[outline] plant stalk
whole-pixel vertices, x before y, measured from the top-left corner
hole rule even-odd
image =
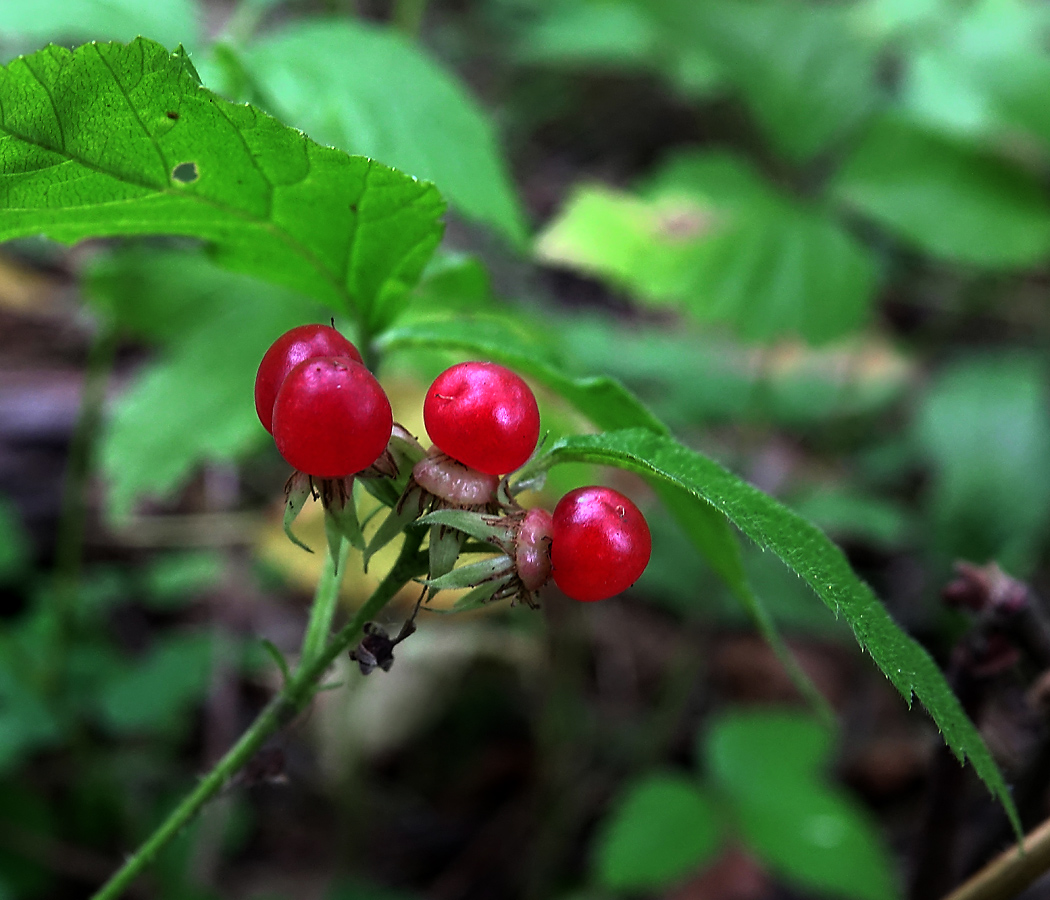
[[[350,622],[340,630],[312,661],[305,661],[279,694],[275,695],[243,735],[95,895],[91,900],[116,900],[138,875],[154,860],[157,855],[258,751],[267,739],[306,707],[314,695],[318,682],[335,659],[360,639],[365,623],[373,619],[403,586],[426,571],[426,556],[417,552],[423,536],[423,529],[407,529],[399,556],[390,571]],[[325,583],[335,580],[334,568],[325,567],[318,592],[337,589]]]
[[[337,605],[340,586],[346,565],[349,548],[349,543],[342,537],[339,543],[337,566],[330,552],[325,552],[322,572],[312,606],[301,650],[299,667],[304,668],[323,651],[331,632],[332,622]]]
[[[945,900],[1010,900],[1020,894],[1038,878],[1050,869],[1050,818],[1025,837],[1022,848],[1015,846],[1002,854],[945,897]]]

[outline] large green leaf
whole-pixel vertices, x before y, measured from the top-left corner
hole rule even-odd
[[[189,59],[142,38],[129,44],[89,44],[72,51],[52,46],[0,68],[0,169],[6,173],[1,185],[0,240],[41,233],[66,243],[103,235],[164,233],[197,237],[212,242],[217,259],[225,266],[308,293],[340,310],[351,311],[374,331],[393,319],[440,237],[443,204],[435,188],[375,162],[321,146],[251,107],[231,104],[201,87]]]
[[[69,38],[131,41],[142,34],[170,46],[195,44],[198,36],[197,5],[191,0],[43,0],[29,2],[10,0],[0,4],[0,34],[37,41]]]
[[[977,358],[955,364],[937,376],[919,409],[915,427],[916,440],[934,467],[931,502],[936,545],[946,559],[996,560],[1009,570],[1021,576],[1031,571],[1046,543],[1046,527],[1050,520],[1050,399],[1046,365],[1029,355]]]
[[[618,466],[687,491],[698,501],[715,507],[745,535],[764,548],[772,551],[806,582],[832,610],[846,619],[862,648],[868,651],[881,669],[910,704],[914,695],[928,709],[947,743],[960,760],[969,759],[990,790],[1000,800],[1020,833],[1015,807],[996,764],[938,668],[923,648],[898,627],[868,587],[855,576],[842,552],[815,526],[709,459],[660,434],[640,429],[560,439],[529,467],[539,471],[563,462],[582,462]]]
[[[866,319],[875,287],[875,266],[864,248],[819,208],[779,194],[740,159],[724,153],[688,153],[670,161],[651,178],[642,197],[596,187],[578,188],[561,213],[540,238],[536,248],[543,259],[598,275],[652,302],[680,304],[701,322],[725,322],[745,340],[767,340],[795,334],[814,342],[827,341],[857,329]]]
[[[187,714],[207,690],[216,653],[212,634],[169,635],[148,653],[144,659],[121,667],[102,687],[96,699],[98,718],[113,732],[120,735],[156,732],[165,733],[184,727]]]
[[[142,252],[122,254],[103,262],[88,274],[87,294],[97,309],[121,326],[167,345],[159,360],[146,369],[116,403],[102,438],[101,465],[107,485],[110,510],[116,518],[123,517],[141,495],[164,495],[179,485],[201,462],[231,460],[268,440],[253,408],[253,382],[262,354],[278,335],[303,322],[324,320],[323,307],[294,293],[216,267],[198,254],[183,252]]]
[[[709,773],[725,796],[748,847],[772,868],[789,880],[819,891],[860,900],[892,900],[900,895],[893,878],[893,865],[875,824],[849,795],[823,777],[831,742],[829,732],[811,719],[793,713],[750,711],[725,714],[713,723],[704,743]]]
[[[16,767],[34,750],[57,743],[61,737],[61,725],[34,685],[25,683],[25,672],[18,672],[17,656],[5,652],[5,656],[13,657],[0,666],[0,772],[6,772]],[[0,647],[6,651],[12,648],[5,641]]]
[[[725,78],[739,89],[765,132],[781,151],[799,160],[811,157],[848,133],[870,113],[877,101],[873,52],[854,34],[848,10],[837,6],[793,2],[789,0],[704,0],[663,0],[660,4],[669,25],[687,35],[717,63]]]
[[[924,124],[950,133],[990,139],[1010,138],[1019,128],[1050,142],[1050,115],[1046,98],[1047,79],[1050,74],[1050,61],[1044,51],[1050,19],[1044,6],[1019,0],[981,0],[955,9],[945,4],[926,21],[920,45],[907,56],[901,87],[901,98],[908,113]]]
[[[452,204],[464,214],[497,227],[517,243],[525,239],[523,215],[488,117],[454,75],[397,32],[343,19],[299,22],[244,49],[242,60],[253,81],[274,104],[274,111],[319,139],[350,152],[375,158],[415,176],[433,181]]]
[[[620,801],[601,831],[596,848],[595,867],[598,882],[612,890],[629,891],[651,890],[667,886],[698,870],[713,858],[722,843],[722,825],[718,810],[703,788],[692,779],[681,775],[653,774],[636,781]]]
[[[922,251],[946,260],[998,269],[1034,265],[1050,255],[1050,204],[1042,184],[1016,167],[965,144],[920,129],[902,121],[882,118],[869,130],[832,183],[832,190],[840,200],[876,221]]]

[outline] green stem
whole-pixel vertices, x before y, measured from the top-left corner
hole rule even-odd
[[[334,635],[326,647],[310,662],[305,661],[283,690],[272,699],[237,742],[95,895],[91,900],[115,900],[210,799],[216,795],[236,772],[246,765],[269,737],[306,707],[313,696],[318,682],[335,659],[360,639],[365,623],[373,619],[404,585],[426,571],[426,556],[417,552],[424,533],[422,529],[408,529],[397,562],[350,622]]]
[[[311,610],[302,646],[299,668],[304,668],[323,651],[331,631],[332,622],[337,605],[342,573],[344,573],[350,544],[344,539],[340,539],[337,567],[330,553],[325,553],[322,571]]]

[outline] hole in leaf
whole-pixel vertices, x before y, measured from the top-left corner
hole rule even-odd
[[[167,111],[166,115],[168,119],[175,120],[179,120],[179,113],[175,111]]]
[[[181,183],[191,183],[195,181],[199,178],[199,172],[195,162],[187,162],[176,165],[172,172],[172,178]]]

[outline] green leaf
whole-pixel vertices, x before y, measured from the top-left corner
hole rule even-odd
[[[717,63],[722,73],[743,95],[762,128],[781,151],[798,160],[807,159],[844,137],[868,116],[878,100],[873,52],[855,35],[848,9],[834,6],[797,3],[790,0],[762,0],[748,3],[737,0],[677,0],[661,4],[670,12],[669,24],[688,36]]]
[[[749,538],[774,553],[810,586],[831,609],[845,618],[859,642],[910,704],[915,695],[931,714],[948,745],[960,760],[969,759],[980,777],[1005,808],[1019,835],[1020,829],[1015,808],[1002,777],[983,740],[966,715],[935,663],[923,648],[897,626],[871,591],[852,571],[842,552],[816,527],[712,461],[665,436],[637,428],[613,433],[563,438],[526,467],[526,474],[568,461],[617,466],[683,489],[699,501],[712,505]]]
[[[543,3],[535,10],[533,20],[522,29],[517,44],[517,58],[526,63],[567,67],[611,68],[660,74],[687,97],[704,97],[719,87],[723,79],[721,69],[702,45],[661,13],[665,3],[655,3],[650,0],[571,0],[566,3]]]
[[[740,338],[765,341],[793,333],[815,343],[830,340],[856,330],[867,318],[875,286],[875,266],[864,248],[820,209],[778,194],[744,163],[727,153],[687,154],[670,160],[652,179],[641,198],[602,188],[578,188],[560,215],[539,238],[537,253],[543,259],[597,275],[655,304],[679,304],[702,323],[726,323]]]
[[[691,778],[670,774],[648,775],[631,785],[604,825],[598,840],[594,867],[598,881],[607,888],[619,891],[650,891],[665,887],[700,869],[714,858],[722,843],[722,828],[718,811],[706,792]]]
[[[143,573],[143,592],[142,600],[149,608],[168,612],[180,609],[191,599],[216,586],[221,579],[224,569],[224,557],[216,550],[191,552],[168,553],[154,560]]]
[[[313,553],[312,549],[297,537],[292,530],[292,526],[304,507],[308,499],[314,498],[314,491],[311,477],[301,472],[295,472],[286,484],[284,508],[282,519],[282,525],[284,533],[293,544],[309,553]],[[329,533],[328,522],[325,522],[326,540],[330,542],[331,538]],[[333,561],[337,561],[337,554],[332,554]]]
[[[824,486],[811,491],[791,504],[798,513],[832,535],[858,539],[877,547],[890,549],[900,547],[909,535],[910,523],[904,510],[894,502],[846,487]]]
[[[924,252],[948,261],[998,269],[1036,265],[1050,253],[1050,207],[1042,183],[1017,168],[967,145],[919,129],[901,121],[882,118],[869,130],[832,183],[833,195]]]
[[[813,425],[826,426],[827,422],[841,417],[862,418],[882,411],[905,395],[912,385],[910,359],[881,341],[867,340],[805,352],[787,346],[779,352],[762,353],[726,340],[717,340],[679,321],[664,324],[616,323],[595,316],[558,318],[550,326],[572,353],[566,357],[575,372],[601,371],[624,382],[663,421],[675,428],[692,429],[705,423],[753,421],[781,424],[793,429]]]
[[[817,714],[826,722],[834,722],[834,711],[798,662],[784,641],[767,607],[753,590],[745,570],[739,541],[725,517],[710,504],[697,504],[690,492],[651,477],[651,483],[664,504],[694,545],[741,605],[754,626],[770,646],[795,686]]]
[[[295,294],[216,268],[198,255],[183,253],[157,253],[128,256],[118,306],[163,310],[185,304],[185,313],[171,314],[180,323],[172,332],[172,343],[159,362],[147,368],[117,402],[102,438],[100,463],[109,487],[109,511],[117,518],[127,515],[136,499],[145,494],[164,496],[179,485],[200,462],[232,459],[268,441],[252,403],[254,379],[260,359],[274,339],[288,329],[324,315],[319,306]],[[184,327],[176,341],[173,335]]]
[[[116,734],[167,733],[183,727],[187,713],[203,696],[208,686],[214,657],[214,640],[207,634],[166,636],[139,664],[129,664],[107,683],[96,700],[102,721]]]
[[[517,45],[517,57],[523,62],[537,64],[584,64],[592,67],[609,66],[632,68],[645,67],[658,56],[659,36],[655,21],[639,5],[628,2],[575,2],[566,4],[546,4],[547,8],[539,9],[540,17],[523,31]]]
[[[525,240],[524,218],[488,118],[458,78],[398,32],[344,19],[299,22],[244,49],[242,59],[253,80],[272,101],[277,112],[316,138],[350,152],[378,159],[418,177],[432,181],[461,213],[499,228],[515,243]]]
[[[452,571],[459,557],[465,537],[464,533],[453,528],[448,528],[438,524],[431,526],[429,530],[428,563],[428,583],[437,584],[438,580]]]
[[[446,526],[471,536],[482,542],[505,541],[512,539],[513,531],[508,526],[495,524],[500,521],[500,517],[457,509],[441,509],[430,513],[418,520],[418,524]]]
[[[377,343],[386,354],[414,348],[453,350],[506,365],[525,376],[534,379],[563,397],[597,426],[608,429],[640,426],[666,432],[666,427],[655,418],[639,400],[614,379],[602,376],[575,378],[566,375],[552,364],[547,354],[528,345],[528,337],[501,320],[458,320],[452,321],[432,321],[403,326],[386,332]]]
[[[394,317],[440,238],[443,204],[435,188],[375,162],[321,146],[249,106],[231,104],[201,87],[188,58],[141,37],[130,44],[89,44],[72,51],[52,46],[0,68],[0,168],[5,172],[0,241],[39,233],[68,244],[89,237],[137,234],[177,234],[208,240],[222,265],[307,293],[339,310],[353,312],[371,331],[381,328]]]
[[[513,562],[508,556],[496,556],[456,568],[435,578],[422,580],[434,592],[447,589],[460,589],[479,586],[486,582],[499,579],[510,573],[513,567]]]
[[[195,45],[200,34],[197,20],[198,8],[191,0],[83,0],[35,0],[31,3],[12,1],[0,4],[0,34],[37,42],[69,38],[131,41],[140,35],[146,35],[168,46]]]
[[[497,304],[488,271],[478,258],[469,254],[438,252],[428,265],[410,298],[410,305],[406,311],[406,317],[433,318],[435,314],[471,314],[493,309]]]
[[[31,753],[37,749],[55,744],[61,737],[60,723],[31,684],[23,682],[26,673],[20,673],[6,661],[0,668],[0,772],[6,772],[15,768]]]
[[[1023,576],[1033,570],[1046,543],[1046,527],[1050,520],[1050,400],[1047,368],[1038,358],[1018,354],[970,359],[948,367],[936,378],[918,411],[914,433],[919,446],[935,468],[930,499],[936,546],[946,559],[997,560],[1005,569]]]
[[[706,755],[711,775],[725,796],[748,846],[777,873],[804,887],[858,900],[892,900],[900,896],[894,880],[892,862],[875,824],[849,795],[821,777],[826,766],[832,739],[828,729],[798,714],[759,711],[731,713],[714,722],[706,739]]]
[[[458,598],[448,612],[453,613],[468,612],[483,608],[490,603],[492,598],[495,593],[507,587],[513,579],[513,575],[505,575],[491,581],[478,585],[466,594]]]
[[[1045,100],[1045,87],[1050,71],[1050,62],[1044,52],[1049,21],[1041,5],[1010,0],[984,0],[959,9],[944,8],[927,18],[925,38],[908,59],[901,86],[901,100],[910,115],[925,125],[955,135],[998,140],[1015,140],[1018,129],[1050,142],[1050,118]]]

